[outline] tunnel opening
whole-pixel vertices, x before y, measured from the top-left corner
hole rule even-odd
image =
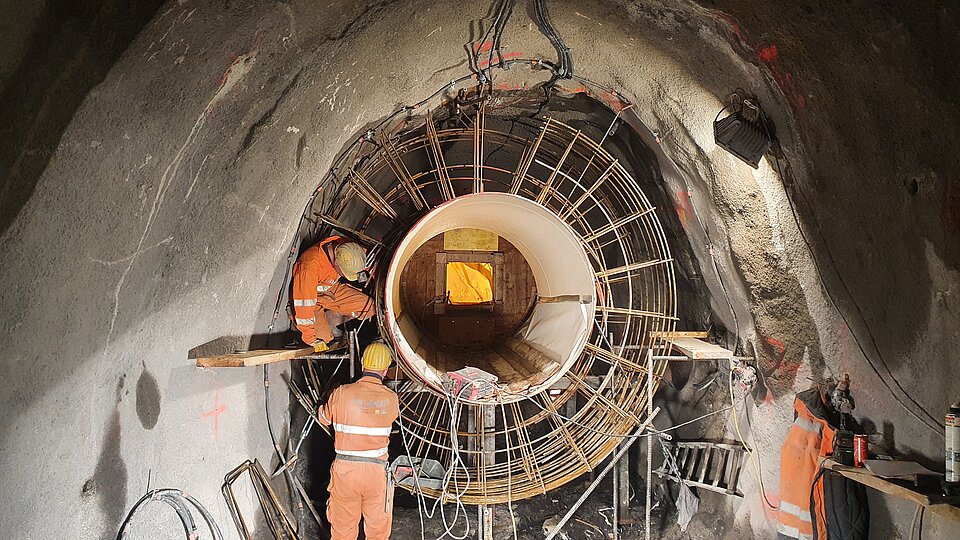
[[[592,330],[591,318],[595,305],[593,271],[579,237],[558,217],[536,203],[509,193],[486,192],[458,197],[435,208],[416,223],[396,249],[385,277],[385,323],[404,361],[417,377],[438,390],[444,388],[444,374],[471,367],[495,376],[502,393],[489,399],[510,401],[541,391],[559,378],[579,356]],[[491,270],[491,302],[461,306],[451,304],[446,290],[448,266],[452,262],[488,264]],[[467,229],[483,231],[495,237],[487,246],[475,241],[467,245],[444,241],[448,232]],[[428,325],[423,312],[432,305],[436,321],[434,327]],[[436,295],[423,302],[424,291],[431,284]],[[499,249],[502,240],[504,251],[485,251],[475,248]],[[527,283],[525,290],[514,290],[518,283]],[[415,295],[416,301],[403,302]]]

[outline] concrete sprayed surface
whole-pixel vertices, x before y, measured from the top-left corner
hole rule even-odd
[[[265,334],[302,209],[337,154],[364,126],[468,73],[464,45],[479,38],[474,22],[487,15],[489,6],[416,0],[377,2],[200,2],[183,0],[164,4],[111,56],[61,48],[62,63],[48,66],[60,85],[36,84],[29,96],[14,90],[18,75],[37,76],[37,65],[13,56],[32,47],[22,36],[3,58],[4,123],[0,357],[2,365],[0,534],[13,538],[105,538],[114,535],[126,511],[151,485],[184,488],[207,505],[230,538],[237,537],[219,489],[224,473],[249,457],[271,463],[273,449],[265,427],[262,373],[258,370],[198,370],[187,352],[220,337]],[[640,114],[635,128],[657,153],[668,194],[688,237],[717,323],[762,367],[765,392],[740,411],[752,421],[744,436],[759,449],[767,496],[776,502],[780,445],[792,418],[792,395],[825,377],[851,373],[859,416],[872,422],[889,448],[941,467],[943,437],[935,427],[950,401],[960,398],[955,372],[960,339],[960,163],[958,12],[955,6],[894,7],[808,3],[647,1],[643,2],[548,2],[553,22],[574,54],[576,74],[623,93]],[[710,122],[737,87],[757,95],[777,126],[785,157],[750,168],[714,145]],[[707,496],[690,537],[771,537],[774,513],[764,509],[754,469],[744,468],[744,502]],[[554,50],[518,5],[503,37],[503,52],[513,58],[554,58]],[[872,495],[875,538],[908,538],[913,506]],[[180,538],[173,516],[157,511],[144,518],[142,538]],[[9,17],[18,33],[44,40],[41,7]],[[927,513],[924,538],[960,538],[960,527]],[[542,80],[542,75],[521,67],[496,75],[511,84]],[[288,398],[279,390],[270,395],[281,438]],[[721,423],[693,431],[735,438],[730,426]],[[101,70],[91,81],[75,75],[85,61]],[[89,36],[106,28],[101,24],[75,30]],[[73,116],[57,109],[76,99]],[[396,537],[416,537],[409,524]],[[279,366],[270,375],[280,385]]]

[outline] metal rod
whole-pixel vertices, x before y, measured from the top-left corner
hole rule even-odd
[[[651,483],[652,479],[652,454],[653,442],[652,436],[647,438],[647,454],[646,459],[647,463],[646,480],[645,527],[645,539],[650,540],[651,511],[652,489]],[[653,380],[652,376],[653,364],[653,357],[652,350],[647,350],[647,367],[648,371],[647,384],[647,401],[648,415],[653,409]]]
[[[564,164],[580,136],[580,131],[578,130],[569,144],[548,178],[546,181],[540,194],[535,201],[538,203],[543,204],[546,199],[561,168]]]
[[[484,126],[485,122],[485,102],[481,102],[478,107],[476,119],[474,123],[474,184],[473,193],[481,193],[484,191],[483,182],[483,160],[484,138],[485,130]]]
[[[551,123],[551,119],[549,117],[544,124],[537,138],[534,142],[532,146],[526,154],[525,159],[522,159],[513,179],[510,192],[512,194],[517,194],[522,183],[535,157],[541,143]]]
[[[548,535],[544,540],[552,540],[561,530],[583,503],[596,488],[600,482],[622,456],[630,447],[635,440],[642,435],[648,424],[650,424],[655,415],[659,413],[660,410],[658,406],[654,411],[633,433],[630,437],[625,440],[622,446],[602,471],[596,476],[594,480]]]
[[[435,168],[441,189],[441,193],[445,200],[450,200],[456,197],[453,189],[449,173],[443,154],[433,117],[432,110],[427,114],[427,136],[430,143],[430,148],[435,164]]]

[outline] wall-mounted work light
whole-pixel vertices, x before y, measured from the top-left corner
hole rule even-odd
[[[748,98],[743,98],[738,94],[733,94],[731,105],[721,110],[714,122],[714,132],[716,144],[754,168],[758,168],[759,161],[772,144],[771,125],[754,99]],[[723,119],[718,117],[729,109],[733,111]]]

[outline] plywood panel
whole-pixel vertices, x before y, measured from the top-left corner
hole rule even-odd
[[[443,252],[443,235],[438,235],[421,246],[409,261],[401,273],[401,296],[405,310],[420,328],[429,335],[437,336],[440,313],[435,315],[432,305],[433,299],[444,290],[444,283],[437,284],[437,252]],[[502,299],[502,303],[494,307],[495,333],[502,338],[515,334],[530,313],[536,301],[536,290],[535,281],[528,265],[517,249],[507,241],[500,239],[498,245],[499,252],[503,254],[502,279],[497,279],[495,285],[502,289],[502,295],[494,294]],[[462,254],[471,252],[457,252]]]

